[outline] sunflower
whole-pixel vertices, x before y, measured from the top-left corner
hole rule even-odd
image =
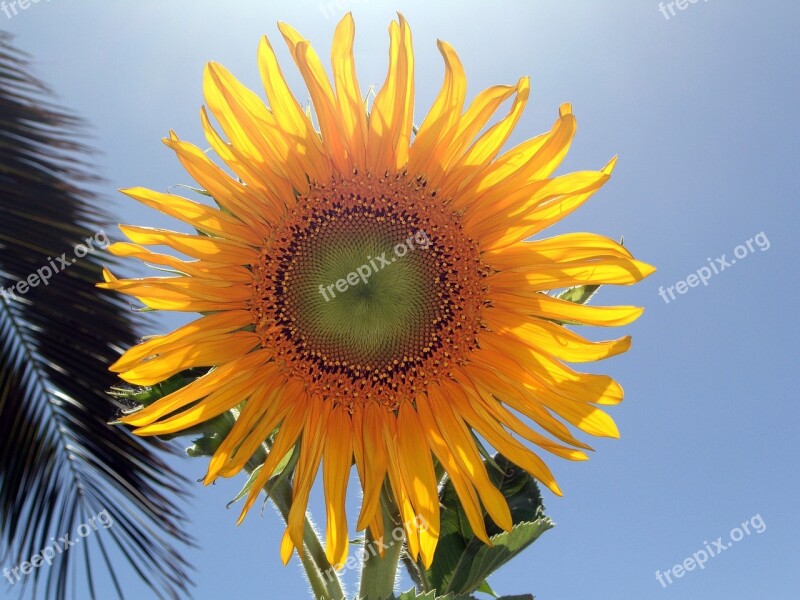
[[[345,502],[351,466],[355,464],[363,494],[357,529],[383,535],[380,496],[385,483],[402,516],[410,555],[430,565],[437,542],[440,518],[435,466],[440,466],[453,482],[475,535],[488,543],[483,511],[503,530],[512,528],[508,503],[487,475],[479,444],[488,443],[557,494],[562,494],[549,468],[521,439],[568,460],[586,460],[589,447],[574,437],[567,424],[593,436],[619,436],[612,419],[598,407],[622,401],[622,388],[608,376],[577,372],[563,363],[596,361],[628,350],[630,338],[599,342],[589,341],[563,325],[617,326],[632,322],[642,311],[634,306],[594,307],[569,302],[548,292],[579,285],[633,284],[654,271],[613,240],[584,232],[528,241],[579,207],[609,179],[615,160],[600,170],[553,176],[575,136],[576,122],[569,104],[562,105],[552,129],[501,154],[530,96],[528,79],[483,90],[465,108],[466,76],[453,47],[440,41],[445,70],[443,86],[418,129],[414,127],[414,59],[410,28],[402,16],[390,26],[390,67],[368,111],[357,81],[353,50],[354,22],[348,13],[336,27],[332,48],[332,82],[308,41],[286,23],[278,27],[308,88],[316,120],[293,98],[268,39],[262,39],[257,56],[268,105],[221,66],[210,62],[205,71],[202,122],[208,143],[230,171],[172,132],[164,141],[217,207],[141,188],[122,190],[130,197],[196,228],[197,234],[121,225],[130,242],[112,244],[110,252],[169,268],[175,275],[119,280],[106,270],[103,287],[136,297],[150,309],[202,313],[200,319],[129,349],[111,368],[129,383],[148,387],[194,366],[210,368],[190,384],[121,419],[142,436],[178,433],[238,406],[239,418],[210,461],[205,482],[238,474],[267,437],[272,448],[246,501],[240,522],[286,454],[294,451],[293,501],[280,553],[285,562],[303,542],[304,517],[311,488],[321,464],[327,514],[326,551],[331,564],[343,564],[349,546]],[[167,246],[190,260],[153,252],[145,246]],[[508,112],[489,122],[508,100]]]

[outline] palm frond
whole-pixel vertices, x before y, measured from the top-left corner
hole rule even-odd
[[[175,448],[157,440],[140,441],[123,428],[108,425],[122,407],[106,392],[117,380],[106,368],[121,350],[137,341],[132,312],[125,302],[96,290],[103,263],[113,262],[101,249],[106,242],[107,217],[92,193],[88,150],[74,141],[82,124],[50,103],[50,92],[29,74],[29,59],[13,47],[9,36],[0,31],[0,567],[12,567],[26,561],[64,535],[81,542],[56,557],[51,568],[44,564],[13,585],[26,596],[51,598],[96,597],[96,564],[102,564],[122,598],[124,590],[116,575],[120,554],[159,597],[177,598],[188,594],[187,564],[175,546],[192,543],[182,529],[183,516],[175,500],[185,494],[183,480],[158,456]],[[80,540],[79,527],[104,510],[114,524]],[[78,243],[88,249],[90,239],[95,250],[81,257]],[[46,283],[47,267],[53,273]]]

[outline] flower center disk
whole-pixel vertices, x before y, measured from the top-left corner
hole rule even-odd
[[[309,392],[351,408],[375,400],[393,411],[405,397],[410,399],[432,379],[446,373],[452,361],[464,361],[475,345],[480,323],[480,309],[485,303],[485,273],[477,244],[465,235],[457,217],[435,193],[427,190],[424,180],[401,173],[379,177],[355,173],[347,178],[337,178],[325,184],[312,184],[308,193],[301,196],[262,252],[260,262],[254,266],[255,278],[253,308],[264,348],[271,348],[289,376],[300,377]]]

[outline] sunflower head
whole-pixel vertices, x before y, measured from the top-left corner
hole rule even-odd
[[[635,283],[654,270],[611,239],[583,232],[541,239],[538,234],[580,206],[608,180],[615,161],[598,170],[552,176],[568,150],[576,126],[570,105],[563,105],[551,130],[502,152],[528,100],[529,80],[488,88],[466,104],[466,76],[453,48],[439,41],[445,67],[443,87],[417,130],[414,126],[414,62],[410,29],[402,16],[390,26],[390,63],[386,79],[370,106],[365,106],[353,59],[354,23],[349,13],[337,26],[331,56],[332,80],[307,40],[285,23],[279,28],[310,93],[314,114],[306,113],[291,94],[268,39],[261,40],[259,62],[267,104],[218,64],[208,64],[203,82],[207,107],[200,113],[207,140],[225,168],[172,132],[164,142],[218,207],[140,188],[125,190],[126,195],[195,227],[197,234],[122,226],[130,242],[112,244],[110,251],[171,269],[171,276],[119,280],[107,271],[104,287],[134,296],[152,309],[203,313],[188,325],[129,349],[112,367],[126,382],[152,386],[188,368],[207,367],[207,374],[124,419],[140,435],[174,434],[238,407],[236,423],[211,459],[205,482],[238,474],[266,439],[271,449],[246,502],[242,517],[288,452],[298,458],[292,477],[294,498],[281,551],[285,561],[303,542],[303,515],[321,463],[328,516],[327,551],[330,562],[341,565],[347,553],[346,489],[352,464],[357,468],[363,499],[357,527],[383,535],[379,498],[385,483],[398,507],[411,555],[430,565],[439,534],[438,465],[448,474],[476,536],[488,543],[484,513],[505,530],[513,523],[505,500],[488,475],[478,445],[488,443],[556,493],[561,493],[548,467],[521,439],[563,459],[584,460],[588,446],[574,437],[569,425],[592,435],[618,436],[613,422],[599,407],[621,401],[622,388],[608,376],[581,373],[564,363],[595,361],[628,350],[629,337],[593,343],[563,324],[607,326],[628,324],[642,312],[636,307],[588,307],[559,298],[553,291],[574,286]],[[146,246],[166,246],[190,259],[152,252]]]

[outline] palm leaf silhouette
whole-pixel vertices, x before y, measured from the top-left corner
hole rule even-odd
[[[96,597],[96,569],[100,563],[122,598],[125,590],[114,571],[126,563],[161,597],[176,598],[188,594],[187,565],[175,546],[192,542],[182,529],[183,516],[175,499],[185,493],[182,479],[157,456],[175,448],[157,440],[141,441],[124,429],[106,424],[120,412],[118,402],[105,392],[118,380],[106,370],[120,349],[138,341],[129,305],[93,287],[102,277],[100,264],[112,262],[106,253],[93,252],[64,267],[57,256],[76,257],[74,247],[92,237],[100,246],[108,219],[91,192],[87,149],[73,141],[82,124],[51,104],[49,90],[30,75],[29,58],[14,48],[10,36],[0,32],[0,285],[6,292],[0,295],[0,568],[18,566],[67,533],[73,541],[78,527],[106,509],[113,522],[56,557],[51,568],[45,564],[12,585],[3,576],[0,585],[25,595],[59,599]],[[64,268],[45,285],[43,281],[23,293],[17,285],[45,266]]]

